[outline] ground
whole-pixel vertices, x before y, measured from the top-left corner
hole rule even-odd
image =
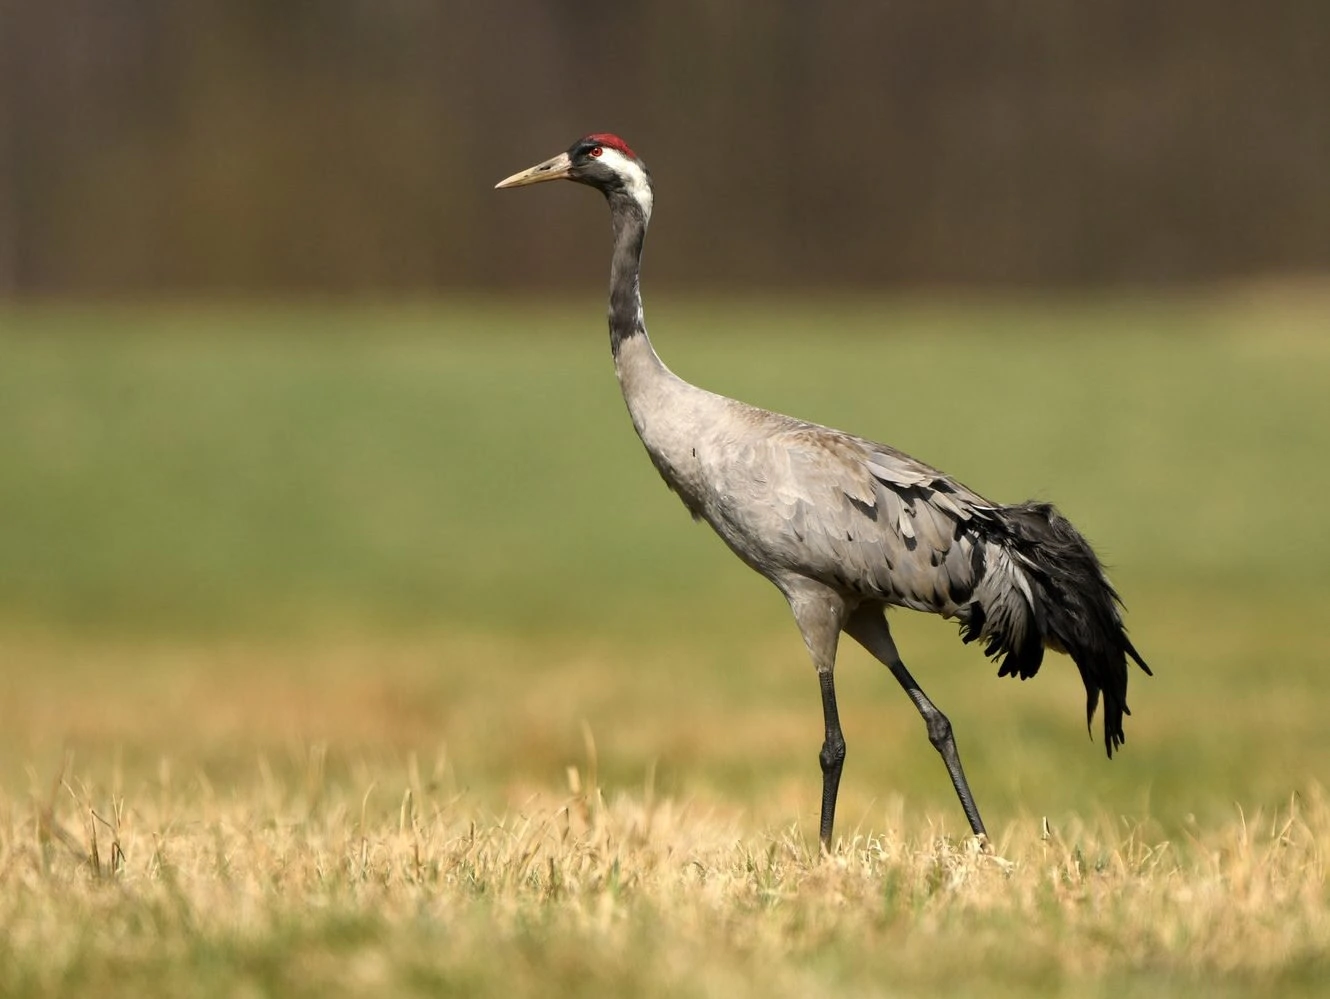
[[[926,690],[950,714],[994,847],[979,851],[919,720],[885,671],[847,645],[837,676],[849,749],[835,852],[816,853],[821,727],[816,680],[780,597],[688,518],[640,453],[612,379],[599,302],[440,303],[412,308],[12,308],[0,315],[0,894],[0,994],[210,994],[749,995],[1315,995],[1330,975],[1329,807],[1322,787],[1330,769],[1326,533],[1318,528],[1330,478],[1330,307],[1316,293],[1250,289],[1161,300],[791,303],[661,301],[648,315],[660,353],[683,376],[744,399],[894,443],[999,500],[1052,499],[1097,543],[1127,601],[1130,632],[1158,675],[1132,675],[1126,748],[1110,762],[1085,730],[1079,678],[1060,656],[1027,683],[1005,680],[945,622],[902,613],[893,620],[901,651]]]

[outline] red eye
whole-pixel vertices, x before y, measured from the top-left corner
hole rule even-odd
[[[589,155],[593,157],[598,158],[602,155],[603,151],[603,147],[599,146],[595,146],[589,151]]]

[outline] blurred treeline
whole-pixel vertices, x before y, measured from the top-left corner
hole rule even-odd
[[[966,284],[1085,285],[1185,281],[1324,270],[1330,263],[1330,4],[1323,0],[1165,0],[1161,2],[773,0],[0,0],[0,291],[22,294],[388,291],[559,284],[604,262],[584,236],[605,222],[577,195],[493,194],[492,183],[592,130],[620,131],[651,164],[659,189],[650,278],[668,287]]]

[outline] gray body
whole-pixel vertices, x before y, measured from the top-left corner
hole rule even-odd
[[[790,599],[819,597],[833,608],[833,616],[843,619],[862,603],[899,606],[953,617],[975,588],[974,546],[985,545],[986,554],[1005,576],[1004,590],[1016,597],[1029,587],[1002,550],[966,532],[968,523],[992,516],[996,506],[942,473],[885,445],[762,409],[701,389],[678,378],[661,362],[645,334],[627,340],[616,355],[616,371],[634,425],[655,467],[695,518],[705,520],[741,560],[774,583]]]

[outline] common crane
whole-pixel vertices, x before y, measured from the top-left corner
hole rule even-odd
[[[837,795],[845,753],[833,681],[839,636],[844,631],[888,667],[921,714],[976,837],[986,841],[986,831],[960,762],[951,724],[923,691],[898,654],[884,612],[898,605],[956,620],[965,643],[982,639],[1001,676],[1031,677],[1038,671],[1046,648],[1065,653],[1075,661],[1087,692],[1087,726],[1103,696],[1103,737],[1108,756],[1123,743],[1129,656],[1147,675],[1151,672],[1126,635],[1116,594],[1089,543],[1051,504],[1030,501],[1010,506],[993,503],[951,477],[889,446],[751,406],[686,383],[663,365],[646,334],[639,285],[640,262],[653,204],[652,180],[645,165],[621,138],[605,132],[578,139],[563,153],[498,182],[497,189],[565,179],[597,188],[608,200],[614,236],[608,310],[610,342],[618,380],[636,431],[656,468],[695,519],[705,520],[741,560],[776,585],[788,602],[819,678],[826,735],[819,756],[823,779],[819,842],[830,851]]]

